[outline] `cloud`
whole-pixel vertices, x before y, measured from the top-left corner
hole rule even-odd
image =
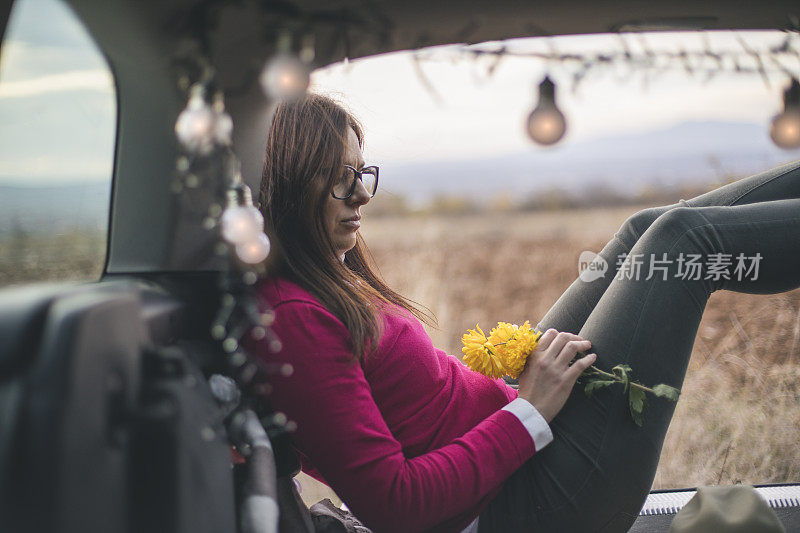
[[[0,72],[0,185],[10,183],[32,185],[40,185],[80,181],[107,181],[111,177],[115,139],[116,104],[114,80],[104,57],[66,2],[54,0],[24,0],[15,3],[1,49]]]
[[[50,94],[64,91],[85,90],[96,91],[106,93],[113,93],[113,78],[108,70],[95,69],[64,72],[15,81],[6,81],[0,85],[0,99],[16,98]]]
[[[48,45],[38,45],[7,38],[3,43],[0,58],[0,83],[24,80],[41,76],[76,71],[101,70],[109,70],[105,60],[95,47],[88,41],[83,49],[67,48]]]
[[[82,182],[93,181],[109,181],[112,173],[113,159],[106,154],[85,154],[70,155],[64,154],[48,154],[0,160],[0,183],[5,184],[13,183],[21,185],[41,185],[52,184],[56,181],[70,181],[77,180]]]
[[[109,179],[114,154],[116,105],[113,91],[86,90],[94,83],[91,76],[48,76],[13,83],[8,97],[0,98],[0,114],[3,118],[0,130],[0,183],[33,184]]]
[[[7,38],[35,44],[39,46],[54,46],[62,48],[83,49],[90,40],[88,32],[67,3],[63,1],[53,0],[26,0],[15,2],[12,9],[6,34]]]

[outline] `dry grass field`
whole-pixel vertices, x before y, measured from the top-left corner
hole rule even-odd
[[[102,273],[105,259],[106,237],[105,232],[68,231],[64,233],[18,234],[0,236],[0,287],[47,280],[70,281],[83,281],[98,280]]]

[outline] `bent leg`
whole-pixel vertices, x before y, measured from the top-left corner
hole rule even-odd
[[[627,265],[636,254],[665,254],[674,263],[665,276],[615,277],[588,317],[578,334],[592,341],[598,367],[608,370],[619,362],[631,365],[635,379],[647,384],[665,383],[680,388],[682,384],[700,320],[710,293],[720,289],[754,293],[776,293],[800,287],[800,198],[733,206],[677,207],[659,217],[633,246]],[[651,396],[642,429],[632,422],[626,398],[618,387],[604,389],[588,399],[579,384],[551,425],[555,440],[518,470],[480,518],[483,531],[628,531],[650,489],[675,403]],[[715,253],[760,257],[758,275],[713,279],[704,268],[699,279],[685,279],[675,274],[680,254],[701,254],[704,259]],[[545,329],[554,325],[543,323]]]
[[[540,321],[536,328],[542,331],[550,327],[563,331],[577,333],[583,326],[587,318],[614,278],[619,267],[620,258],[629,253],[640,237],[659,216],[677,207],[732,206],[794,198],[800,198],[800,160],[738,180],[688,200],[683,200],[671,205],[643,209],[627,219],[614,236],[598,254],[609,266],[604,276],[590,282],[578,278],[571,284]]]

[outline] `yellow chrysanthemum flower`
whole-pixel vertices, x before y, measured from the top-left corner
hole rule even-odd
[[[488,338],[476,324],[476,330],[470,330],[462,336],[462,344],[463,362],[471,369],[492,378],[497,378],[506,375],[517,378],[524,368],[528,357],[535,349],[541,333],[533,330],[527,320],[522,326],[501,322],[491,330]]]
[[[475,330],[469,329],[462,337],[462,342],[465,348],[469,345],[476,345],[483,346],[488,339],[477,323]]]
[[[524,369],[527,360],[530,355],[536,348],[541,332],[532,330],[528,321],[517,329],[514,335],[507,343],[504,350],[505,360],[504,362],[509,376],[516,379]]]
[[[464,354],[463,361],[468,367],[475,371],[492,378],[499,378],[506,374],[504,365],[492,342],[487,339],[483,332],[477,324],[475,330],[470,330],[462,336],[462,353]]]
[[[501,345],[505,345],[516,333],[518,326],[504,322],[499,322],[496,327],[491,330],[488,340],[495,346],[502,347]]]
[[[516,359],[514,352],[514,340],[519,328],[517,325],[504,322],[499,322],[495,328],[490,332],[489,341],[495,346],[495,350],[503,364],[506,376],[515,374],[516,366],[513,370],[509,366],[509,361]]]

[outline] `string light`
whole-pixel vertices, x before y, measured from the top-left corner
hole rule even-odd
[[[185,149],[190,152],[201,155],[209,155],[216,145],[223,146],[229,146],[232,141],[233,122],[229,114],[225,110],[223,97],[221,92],[215,93],[213,106],[209,106],[206,100],[205,87],[199,83],[192,86],[186,108],[179,115],[176,121],[175,128],[176,136]]]
[[[800,59],[799,39],[800,33],[796,25],[789,31],[784,33],[781,41],[772,45],[751,46],[738,36],[739,49],[725,50],[713,50],[708,40],[704,40],[702,49],[657,50],[651,49],[641,34],[636,34],[641,50],[632,50],[623,34],[617,34],[622,45],[621,50],[587,53],[560,53],[551,48],[548,52],[514,50],[504,41],[487,49],[485,45],[466,45],[448,52],[452,62],[460,57],[476,60],[488,56],[493,58],[489,68],[484,70],[487,78],[492,76],[500,59],[505,56],[535,59],[549,63],[557,63],[572,80],[571,88],[574,93],[591,71],[615,71],[626,66],[631,78],[638,73],[646,84],[657,74],[678,69],[706,83],[718,75],[729,72],[738,75],[759,75],[769,88],[769,76],[777,73],[791,77],[792,83],[784,95],[785,110],[771,119],[770,135],[774,143],[782,148],[793,149],[800,147],[800,91],[797,87],[797,71],[788,66],[790,60]],[[567,124],[563,114],[555,105],[554,99],[551,105],[538,106],[528,117],[526,132],[536,143],[548,145],[558,142],[566,131]],[[422,84],[436,101],[441,99],[419,64],[420,60],[440,60],[443,52],[438,49],[423,49],[415,52],[413,57],[416,72]],[[540,105],[543,99],[540,93]]]
[[[263,231],[264,220],[258,209],[253,206],[250,188],[242,182],[240,175],[238,171],[234,173],[233,184],[227,192],[228,200],[227,205],[221,216],[221,234],[226,241],[235,246],[236,256],[243,262],[247,264],[259,264],[268,257],[270,249],[270,241]]]
[[[227,192],[227,205],[220,215],[220,232],[223,239],[233,246],[237,257],[246,264],[258,264],[266,259],[270,249],[270,241],[264,233],[264,220],[259,210],[254,207],[250,188],[242,181],[239,161],[230,149],[227,149],[230,185]],[[204,84],[198,83],[191,87],[190,94],[186,107],[178,117],[175,127],[176,134],[181,143],[188,151],[204,156],[211,154],[216,146],[230,146],[232,142],[233,121],[225,111],[224,99],[221,92],[215,93],[213,106],[209,106],[206,101]],[[182,168],[182,172],[189,173],[191,165],[187,162]],[[213,227],[213,222],[205,226]]]
[[[547,51],[517,49],[511,42],[489,43],[462,46],[448,50],[447,58],[454,61],[460,58],[471,59],[476,62],[483,57],[494,57],[490,68],[482,70],[488,79],[496,72],[497,61],[502,57],[530,58],[550,64],[558,64],[566,76],[572,77],[571,91],[576,91],[579,85],[585,81],[590,72],[616,72],[625,66],[631,80],[638,74],[647,80],[654,76],[679,69],[706,82],[723,73],[734,73],[738,75],[759,75],[768,87],[768,75],[777,73],[793,75],[787,65],[800,59],[800,29],[796,27],[783,33],[781,41],[770,45],[765,44],[751,45],[738,36],[738,49],[713,48],[707,38],[703,40],[700,49],[681,46],[678,50],[655,49],[650,47],[643,34],[636,32],[632,38],[623,33],[616,34],[617,40],[621,45],[617,50],[608,49],[589,53],[575,52],[557,52],[553,46]],[[414,60],[431,61],[441,60],[443,52],[437,48],[418,50],[414,52]],[[629,40],[636,38],[637,46],[629,46]],[[429,87],[430,83],[423,80],[423,85]],[[703,32],[700,36],[707,37],[708,33]]]
[[[246,186],[233,188],[228,191],[228,204],[221,217],[221,230],[223,238],[230,243],[236,245],[245,243],[255,238],[263,232],[264,217],[252,204],[250,189]]]
[[[217,144],[224,146],[230,146],[232,142],[233,121],[229,114],[225,112],[225,108],[223,96],[221,92],[216,92],[213,105],[214,119],[213,137]]]
[[[538,144],[551,145],[559,141],[563,136],[566,130],[566,119],[555,103],[555,85],[547,75],[539,85],[539,98],[537,106],[529,115],[527,121],[527,132],[531,139]]]
[[[292,36],[287,32],[281,32],[278,37],[275,55],[266,62],[259,78],[263,91],[268,98],[273,99],[293,100],[303,95],[307,90],[310,83],[311,63],[314,57],[313,40],[306,39],[299,58],[291,52]]]
[[[256,264],[262,262],[268,257],[270,249],[270,242],[266,235],[262,232],[254,238],[240,244],[236,244],[236,253],[238,258],[245,263],[250,264]]]
[[[770,135],[774,143],[778,146],[784,149],[794,149],[800,147],[800,84],[796,78],[792,78],[791,82],[784,92],[784,111],[773,118],[770,129]]]
[[[283,349],[281,343],[269,326],[275,314],[257,298],[255,291],[258,275],[266,270],[261,264],[270,254],[270,242],[264,231],[263,215],[253,205],[251,191],[242,180],[241,165],[233,149],[233,121],[226,111],[222,92],[215,93],[210,106],[207,91],[215,85],[216,71],[205,56],[192,54],[183,61],[190,73],[201,72],[192,86],[188,74],[179,85],[184,90],[189,89],[186,107],[179,115],[175,125],[175,133],[183,149],[176,161],[177,176],[172,189],[186,209],[187,221],[202,221],[202,227],[207,231],[219,228],[218,241],[211,243],[220,267],[219,286],[220,303],[209,329],[212,338],[217,342],[217,355],[225,364],[222,370],[242,393],[236,399],[222,391],[218,378],[210,385],[219,402],[227,404],[226,434],[230,443],[241,451],[246,451],[249,442],[241,439],[235,427],[247,408],[259,414],[275,450],[290,449],[287,432],[296,428],[296,424],[284,416],[283,423],[278,425],[273,419],[274,412],[267,399],[272,390],[270,379],[287,375],[284,369],[269,369],[263,360],[248,353],[242,345],[242,339],[251,334],[273,354]],[[208,194],[198,199],[193,188],[202,184],[206,192],[215,193],[209,204]],[[214,432],[209,427],[203,438],[215,438]],[[227,201],[223,203],[215,195],[223,190]],[[307,53],[302,57],[310,61],[314,58]]]
[[[205,155],[209,154],[214,148],[214,134],[217,121],[214,111],[207,103],[205,97],[205,90],[202,85],[196,84],[191,89],[186,108],[180,113],[175,124],[175,132],[178,139],[185,149],[190,152]]]

